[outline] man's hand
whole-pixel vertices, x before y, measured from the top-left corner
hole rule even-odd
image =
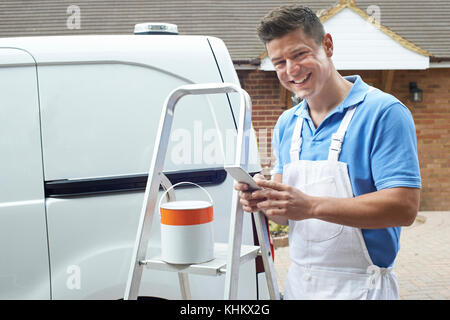
[[[277,196],[272,192],[277,190],[258,190],[252,192],[248,191],[248,185],[244,183],[237,183],[234,188],[239,191],[240,202],[243,206],[243,210],[249,212],[263,211],[271,220],[280,225],[288,225],[288,220],[287,215],[282,214],[278,215],[272,210],[279,210],[279,207],[270,207],[270,201],[275,201],[276,199],[267,198],[271,196]],[[282,185],[280,186],[289,187],[281,184],[282,178],[282,174],[275,174],[272,181],[266,180],[264,176],[260,174],[255,174],[254,179],[258,185],[264,188],[264,186],[270,187]]]
[[[265,198],[263,198],[253,197],[252,192],[248,190],[248,185],[245,183],[239,183],[239,182],[234,185],[234,189],[239,191],[240,202],[243,206],[243,210],[247,212],[255,212],[259,210],[262,210],[257,207],[258,202],[265,200]],[[253,177],[256,182],[261,181],[265,181],[265,177],[261,174],[258,173]]]
[[[266,199],[262,201],[258,201],[256,205],[259,210],[263,210],[269,218],[276,216],[284,217],[286,219],[297,220],[301,220],[312,217],[312,198],[299,190],[297,188],[274,181],[261,180],[257,180],[257,185],[264,189],[255,191],[252,193],[252,197],[259,199]]]

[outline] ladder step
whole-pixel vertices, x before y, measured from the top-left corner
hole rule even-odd
[[[195,274],[214,276],[219,276],[226,272],[226,267],[228,248],[228,243],[214,243],[214,259],[205,263],[195,264],[171,264],[161,260],[160,256],[157,256],[151,259],[140,261],[140,264],[150,269],[164,271]],[[242,245],[241,246],[240,264],[244,264],[246,262],[256,258],[260,251],[260,246]]]

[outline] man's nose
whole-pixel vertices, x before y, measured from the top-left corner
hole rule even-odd
[[[297,75],[298,74],[300,70],[300,66],[292,60],[288,59],[287,61],[286,59],[286,70],[288,75],[293,76]]]

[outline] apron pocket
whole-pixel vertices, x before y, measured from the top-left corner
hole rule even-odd
[[[303,268],[292,263],[290,268],[286,284],[285,299],[325,300],[363,300],[367,299],[369,290],[366,285],[368,276],[364,274],[340,271],[335,271],[312,268]]]
[[[303,240],[317,242],[327,241],[339,235],[342,231],[344,226],[339,224],[332,223],[317,219],[308,219],[299,221],[295,221],[295,231]],[[328,177],[312,183],[298,187],[304,193],[311,196],[317,196],[336,197],[337,191],[336,183],[334,177]]]

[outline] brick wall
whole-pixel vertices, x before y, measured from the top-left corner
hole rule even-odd
[[[415,122],[418,141],[418,149],[422,180],[421,205],[419,210],[450,210],[450,84],[449,69],[441,69],[415,70],[397,70],[394,74],[391,93],[405,104],[411,111]],[[238,74],[242,85],[248,92],[252,98],[253,110],[253,124],[257,134],[260,153],[265,174],[267,174],[272,164],[270,143],[273,128],[278,117],[286,108],[283,90],[281,89],[275,72],[269,72],[250,70],[239,70]],[[383,89],[382,71],[343,71],[341,75],[360,74],[364,81]],[[416,82],[419,88],[423,89],[423,103],[413,103],[409,97],[409,82]]]
[[[418,141],[418,148],[422,179],[421,210],[450,210],[450,86],[449,69],[430,69],[421,71],[399,71],[395,72],[392,94],[402,101],[411,111],[415,122]],[[423,90],[423,103],[413,103],[409,98],[409,82],[417,82],[418,87]]]
[[[264,174],[268,175],[273,162],[271,148],[271,142],[273,130],[278,118],[286,108],[281,106],[280,85],[275,72],[239,70],[238,74],[240,81],[242,87],[248,92],[252,99],[252,121],[257,137],[260,156]]]

